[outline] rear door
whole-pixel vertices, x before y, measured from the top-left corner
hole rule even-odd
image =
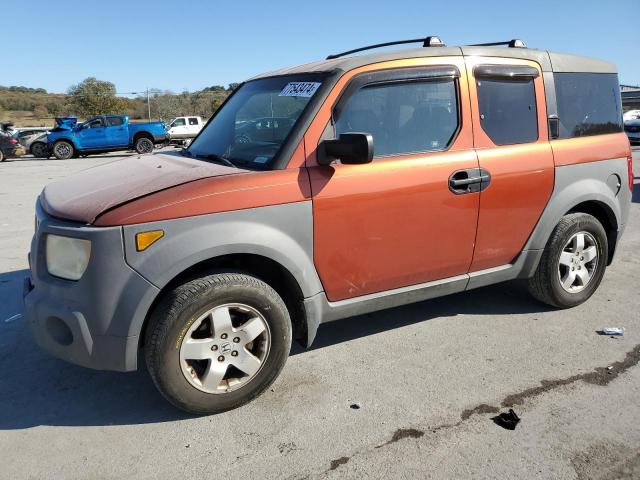
[[[554,184],[554,162],[548,136],[547,117],[544,87],[540,66],[532,61],[473,56],[466,59],[470,80],[469,86],[473,119],[474,141],[480,166],[491,177],[489,186],[481,192],[476,245],[470,271],[477,271],[512,263],[522,250],[549,200]]]
[[[471,264],[480,194],[472,188],[460,187],[454,193],[450,183],[452,176],[465,172],[472,176],[479,168],[472,142],[468,94],[465,68],[461,56],[397,61],[361,68],[343,77],[326,101],[305,137],[305,143],[313,197],[314,221],[314,261],[328,298],[334,301],[465,274]],[[316,165],[316,149],[321,138],[332,138],[344,132],[364,132],[372,134],[375,153],[373,163],[361,165],[333,164],[329,166]]]
[[[128,145],[129,139],[128,129],[124,122],[124,118],[120,116],[106,116],[106,133],[107,145],[111,147],[124,146]]]
[[[188,117],[187,122],[188,120],[188,132],[190,136],[195,136],[200,131],[201,127],[200,119],[197,117]]]

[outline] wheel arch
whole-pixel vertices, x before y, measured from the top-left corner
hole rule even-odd
[[[175,275],[158,293],[148,309],[140,330],[139,343],[139,348],[144,348],[144,341],[149,320],[154,309],[167,293],[176,287],[193,279],[216,272],[235,272],[254,276],[263,281],[273,288],[283,300],[288,310],[292,322],[293,338],[303,346],[307,346],[308,330],[307,319],[303,303],[304,297],[301,287],[292,272],[276,260],[263,255],[251,253],[235,253],[221,255],[203,260],[194,264]]]
[[[69,137],[62,137],[54,139],[51,143],[50,141],[50,143],[52,147],[57,143],[62,142],[60,141],[65,141],[71,144],[75,152],[77,152],[81,150],[73,139]]]
[[[143,130],[135,133],[132,140],[132,145],[135,145],[136,141],[141,138],[147,138],[151,140],[153,143],[154,139],[153,135],[149,132],[145,130]]]
[[[563,217],[568,214],[579,212],[593,215],[603,226],[607,234],[608,244],[608,264],[612,262],[624,216],[622,203],[623,199],[599,176],[595,178],[588,176],[583,178],[572,176],[572,173],[581,172],[575,168],[566,170],[558,169],[566,178],[560,177],[557,173],[555,189],[537,225],[523,250],[543,250],[554,229]],[[588,166],[593,169],[599,166]],[[621,185],[621,190],[625,185]]]
[[[588,214],[596,218],[602,225],[607,235],[608,245],[608,252],[607,265],[610,265],[613,259],[617,243],[617,238],[619,226],[616,216],[612,208],[606,203],[596,200],[588,200],[574,206],[563,215],[574,213],[583,213]]]

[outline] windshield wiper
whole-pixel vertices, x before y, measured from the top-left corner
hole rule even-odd
[[[217,162],[233,168],[240,168],[225,157],[220,155],[214,154],[198,154],[192,155],[191,152],[188,152],[189,155],[195,156],[195,158],[200,158],[205,160]]]

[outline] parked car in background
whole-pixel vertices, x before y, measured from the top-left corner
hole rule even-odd
[[[48,135],[49,134],[45,133],[33,139],[28,147],[27,152],[31,154],[37,158],[49,158],[51,155],[51,150],[48,143]]]
[[[204,123],[200,116],[186,116],[184,117],[176,117],[167,124],[167,129],[169,136],[170,143],[188,144],[192,139],[196,137],[203,127]]]
[[[13,133],[13,137],[23,146],[28,153],[34,153],[31,151],[31,147],[34,141],[44,138],[46,143],[46,135],[50,129],[43,127],[28,127],[26,128],[20,128]],[[40,149],[36,148],[40,154]]]
[[[130,123],[128,115],[106,115],[93,117],[82,123],[76,124],[72,118],[59,122],[59,125],[48,134],[48,144],[54,156],[58,159],[66,159],[76,156],[86,156],[93,153],[122,150],[133,148],[140,154],[152,152],[155,144],[162,143],[168,139],[168,134],[162,122],[140,123]]]
[[[625,122],[629,120],[639,119],[640,117],[640,110],[629,110],[623,114],[623,119]]]
[[[309,347],[322,323],[517,279],[526,280],[532,297],[556,309],[572,308],[587,301],[599,287],[628,221],[633,189],[632,154],[623,129],[620,88],[615,65],[596,59],[526,48],[521,41],[504,42],[510,47],[476,46],[445,47],[437,38],[420,40],[424,48],[351,56],[347,52],[323,61],[256,76],[236,89],[187,149],[103,165],[47,185],[36,203],[36,228],[29,253],[31,274],[24,283],[24,316],[39,346],[62,359],[96,369],[133,371],[142,357],[157,388],[175,406],[194,413],[218,413],[250,402],[270,386],[285,365],[293,338]],[[261,124],[267,136],[242,135]]]
[[[8,158],[12,158],[19,157],[25,154],[25,150],[23,146],[12,136],[2,132],[0,132],[0,162],[1,162]]]
[[[640,117],[635,119],[631,119],[624,122],[624,130],[628,137],[631,144],[634,145],[640,144]]]

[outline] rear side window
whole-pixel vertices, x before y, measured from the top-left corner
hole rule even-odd
[[[198,119],[193,117],[191,117],[188,119],[189,125],[198,125]]]
[[[534,79],[530,77],[523,78],[497,78],[493,79],[485,78],[477,79],[477,86],[481,126],[495,145],[507,145],[533,142],[538,139],[538,126]]]
[[[122,117],[107,117],[107,125],[110,126],[119,126],[123,125],[124,121]]]
[[[373,134],[375,157],[431,151],[445,150],[452,142],[458,129],[458,103],[455,79],[440,79],[435,80],[383,84],[367,86],[357,91],[348,101],[336,122],[336,135],[348,132],[361,132]]]
[[[622,132],[623,127],[620,89],[617,74],[579,73],[554,73],[554,79],[555,83],[558,113],[560,127],[559,132],[559,138],[568,138]]]

